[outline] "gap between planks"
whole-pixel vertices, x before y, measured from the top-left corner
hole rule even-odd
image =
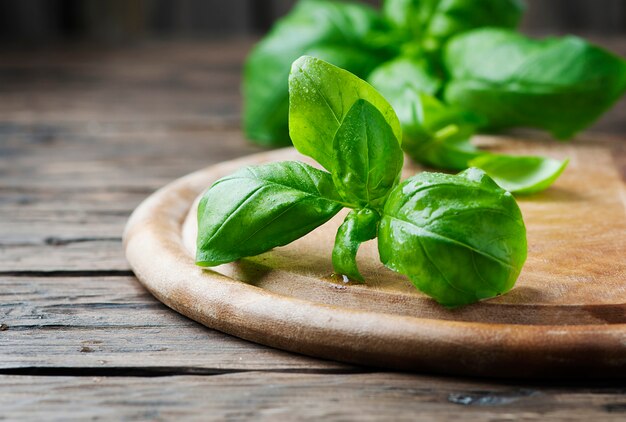
[[[372,374],[382,372],[373,368],[355,367],[351,366],[331,368],[298,368],[264,369],[260,368],[250,369],[229,369],[198,367],[107,367],[100,368],[94,367],[34,367],[29,367],[0,368],[0,375],[37,376],[68,377],[144,377],[148,378],[155,377],[190,376],[210,376],[246,373],[291,374],[341,375],[346,374]]]
[[[607,394],[626,395],[626,388],[622,380],[613,378],[601,379],[573,378],[536,378],[532,379],[516,378],[497,378],[450,376],[439,374],[392,371],[380,368],[351,366],[332,368],[281,368],[265,369],[261,368],[245,369],[229,369],[219,368],[162,366],[164,367],[107,367],[103,368],[85,367],[44,367],[32,366],[28,367],[0,368],[0,376],[72,377],[143,378],[151,378],[189,376],[219,376],[243,374],[254,374],[271,376],[290,375],[312,375],[353,376],[367,375],[375,377],[409,377],[432,378],[438,382],[471,383],[469,384],[487,382],[497,389],[512,386],[522,386],[521,391],[543,388],[556,389],[566,388],[592,394]],[[484,390],[471,390],[475,393],[488,393]]]
[[[0,271],[0,277],[4,276],[7,277],[68,277],[70,278],[79,277],[134,277],[134,273],[129,270],[56,270],[44,271],[46,270],[36,271],[24,270],[22,271]]]

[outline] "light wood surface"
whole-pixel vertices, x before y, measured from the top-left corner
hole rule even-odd
[[[307,357],[262,346],[206,328],[158,303],[135,279],[125,259],[121,241],[122,231],[132,210],[156,189],[194,170],[262,150],[246,142],[239,129],[239,71],[251,40],[231,40],[216,42],[130,45],[123,49],[84,47],[11,50],[3,49],[0,62],[0,420],[80,419],[151,420],[180,418],[242,420],[288,411],[290,419],[363,420],[558,420],[563,421],[622,420],[626,406],[623,380],[538,382],[481,380],[385,372]],[[614,159],[626,179],[626,155],[623,151],[626,109],[623,101],[592,129],[613,135]],[[626,55],[626,42],[620,38],[595,40],[622,55]],[[507,398],[509,394],[522,394],[529,389],[534,392],[514,401]]]

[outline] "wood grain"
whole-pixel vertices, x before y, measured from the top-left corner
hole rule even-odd
[[[85,420],[95,416],[107,420],[181,420],[274,421],[278,420],[375,421],[387,420],[402,421],[511,421],[520,418],[525,421],[622,421],[626,407],[623,388],[602,384],[575,388],[567,385],[510,385],[388,373],[330,375],[260,373],[250,372],[209,376],[184,376],[153,378],[103,377],[75,377],[0,376],[0,387],[4,393],[0,398],[0,414],[10,420],[64,420],[68,417]]]
[[[257,346],[215,331],[207,330],[192,321],[173,312],[155,300],[131,277],[106,277],[93,275],[80,277],[3,277],[0,293],[0,322],[5,327],[0,333],[0,373],[17,368],[55,367],[60,368],[139,368],[180,367],[182,372],[203,369],[209,371],[263,369],[312,371],[345,370],[345,366],[337,363],[321,361]]]
[[[192,205],[196,197],[214,181],[242,166],[293,159],[307,160],[289,148],[220,164],[177,180],[147,199],[133,214],[125,231],[126,254],[134,271],[146,288],[168,306],[206,325],[254,341],[315,356],[386,367],[496,376],[540,376],[577,374],[623,376],[626,369],[626,263],[621,259],[626,253],[626,223],[623,200],[624,186],[607,147],[584,144],[543,146],[539,143],[484,137],[495,151],[571,157],[570,169],[548,192],[519,200],[528,227],[529,259],[515,289],[507,295],[454,311],[444,309],[413,289],[405,278],[386,270],[378,263],[376,246],[373,242],[363,245],[359,258],[366,285],[346,286],[329,280],[331,247],[341,216],[292,244],[255,257],[207,271],[194,266],[195,212]],[[418,168],[408,168],[406,173],[414,173]]]
[[[90,272],[130,272],[130,267],[125,259],[121,244],[121,237],[101,237],[96,233],[90,231],[88,237],[67,237],[64,232],[64,237],[48,236],[41,242],[37,239],[33,241],[31,237],[12,237],[8,242],[0,246],[0,275],[8,276],[18,274],[36,277],[36,273],[51,274],[70,271],[79,273]]]

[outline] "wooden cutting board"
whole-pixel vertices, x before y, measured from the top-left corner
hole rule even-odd
[[[209,167],[180,179],[159,190],[138,207],[128,223],[124,237],[127,258],[141,283],[158,299],[175,310],[207,326],[248,340],[299,353],[346,362],[408,370],[504,377],[597,376],[626,376],[626,222],[624,185],[610,144],[590,141],[565,144],[484,137],[479,141],[493,150],[518,154],[541,154],[559,158],[570,158],[570,165],[554,186],[544,193],[518,198],[528,230],[528,259],[514,290],[503,296],[455,310],[447,310],[419,292],[404,277],[385,268],[379,263],[375,240],[363,245],[357,258],[367,284],[346,284],[332,276],[331,252],[335,233],[345,213],[337,216],[321,228],[287,246],[253,257],[206,270],[194,266],[193,254],[196,230],[195,215],[196,199],[211,183],[243,166],[283,160],[309,161],[290,148],[259,154]],[[405,176],[424,169],[407,165]]]

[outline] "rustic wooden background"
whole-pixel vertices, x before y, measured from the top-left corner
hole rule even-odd
[[[296,0],[59,0],[0,0],[0,40],[38,42],[80,39],[112,42],[149,37],[200,37],[220,35],[243,35],[258,34],[267,30],[275,19],[287,12]],[[596,33],[607,35],[626,33],[626,0],[527,0],[528,10],[522,28],[527,31]],[[367,0],[369,4],[378,5],[382,0]]]
[[[245,141],[239,127],[241,65],[254,40],[150,43],[97,50],[87,46],[58,47],[33,50],[0,50],[0,420],[179,420],[183,418],[236,421],[254,420],[467,421],[623,421],[626,408],[624,381],[540,381],[472,379],[389,372],[309,358],[250,343],[204,327],[166,308],[149,294],[134,277],[122,252],[121,233],[131,211],[154,190],[196,169],[262,150]],[[622,103],[595,125],[592,130],[623,135],[626,108]],[[595,42],[626,56],[625,38],[596,38]]]
[[[146,292],[134,277],[122,253],[121,234],[129,214],[150,193],[174,179],[201,167],[262,150],[246,141],[240,130],[240,75],[242,62],[257,36],[290,2],[180,0],[174,14],[172,1],[111,1],[0,0],[0,37],[10,43],[53,41],[54,45],[25,49],[14,45],[0,49],[0,420],[88,420],[175,420],[190,416],[200,420],[280,420],[511,421],[623,421],[626,408],[624,381],[538,381],[473,379],[397,373],[314,359],[261,346],[208,329],[166,308]],[[531,3],[567,6],[554,16],[573,13],[598,30],[620,32],[625,13],[622,0],[571,1],[540,0]],[[97,47],[84,43],[63,44],[57,41],[90,39],[108,41],[171,35],[183,38],[208,36],[213,31],[229,39],[128,43]],[[622,101],[590,130],[620,136],[626,132],[626,104]],[[626,36],[599,36],[592,40],[626,57]],[[584,10],[600,10],[609,3],[613,9],[596,18]],[[543,11],[533,22],[555,22]],[[555,31],[567,28],[550,23]]]

